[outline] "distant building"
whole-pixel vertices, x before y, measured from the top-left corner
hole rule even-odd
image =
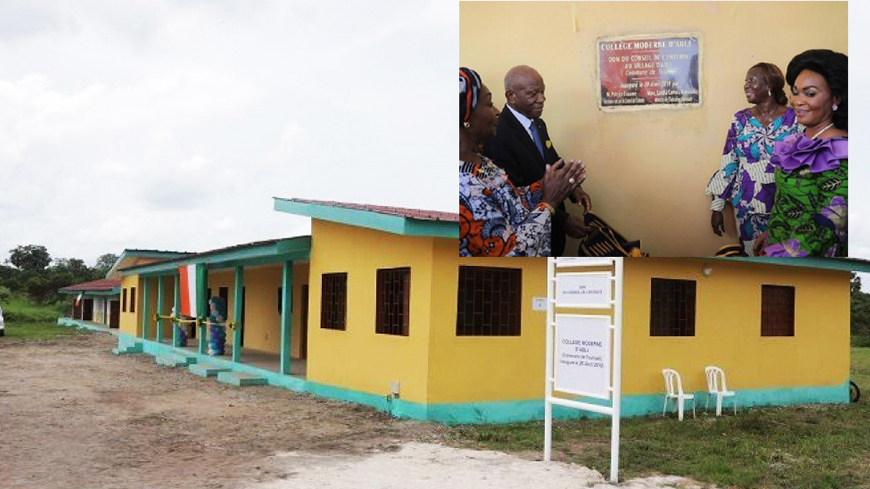
[[[121,299],[120,274],[118,268],[165,259],[186,254],[176,252],[128,249],[123,251],[121,255],[103,279],[75,284],[59,289],[59,293],[70,296],[70,307],[69,318],[94,323],[112,328],[118,328],[120,323]]]

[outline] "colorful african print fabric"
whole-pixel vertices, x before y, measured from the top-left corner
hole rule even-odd
[[[802,135],[797,135],[777,144],[772,163],[776,168],[775,178],[777,191],[768,232],[768,245],[765,249],[766,255],[776,257],[848,257],[848,143],[846,138],[836,138],[813,140]]]
[[[788,107],[786,112],[766,126],[752,116],[749,109],[743,109],[734,115],[726,140],[721,162],[721,168],[714,173],[707,186],[706,195],[713,197],[711,210],[722,211],[726,201],[730,201],[734,209],[739,237],[744,250],[750,256],[754,256],[753,247],[755,239],[767,229],[769,216],[776,191],[773,168],[770,164],[770,159],[774,152],[774,144],[804,128],[796,122],[795,112]]]
[[[542,195],[540,181],[526,187],[515,187],[508,178],[506,173],[485,156],[482,164],[460,162],[460,256],[492,257],[497,256],[550,256],[551,212],[541,203]]]

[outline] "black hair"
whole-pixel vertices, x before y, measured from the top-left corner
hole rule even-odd
[[[794,57],[789,64],[787,69],[786,78],[790,86],[794,87],[795,80],[802,71],[809,70],[818,73],[824,78],[831,90],[832,94],[840,99],[837,110],[833,112],[832,120],[836,128],[848,131],[848,57],[844,54],[825,49],[815,49],[806,51]]]

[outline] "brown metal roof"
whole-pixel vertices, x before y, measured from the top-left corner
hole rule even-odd
[[[76,284],[61,288],[59,292],[97,292],[110,291],[121,286],[121,280],[102,279],[94,281]]]

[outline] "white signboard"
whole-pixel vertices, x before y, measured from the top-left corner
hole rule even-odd
[[[554,390],[561,392],[603,399],[611,399],[611,340],[610,318],[606,316],[592,316],[557,314],[555,332],[555,381]]]
[[[552,449],[554,405],[611,416],[611,448],[610,481],[615,484],[618,480],[621,403],[622,311],[624,258],[548,258],[548,286],[546,344],[546,365],[543,460],[551,461]],[[556,314],[556,307],[594,309],[607,309],[601,315]],[[583,272],[557,273],[557,267],[585,267],[613,267],[608,272]],[[576,396],[610,400],[609,405],[578,398]],[[565,393],[576,397],[566,398]]]
[[[556,267],[570,267],[593,266],[612,266],[614,258],[602,257],[560,257],[556,259]]]
[[[607,272],[587,272],[585,273],[561,273],[556,276],[556,307],[562,307],[606,309],[611,307],[611,274]]]

